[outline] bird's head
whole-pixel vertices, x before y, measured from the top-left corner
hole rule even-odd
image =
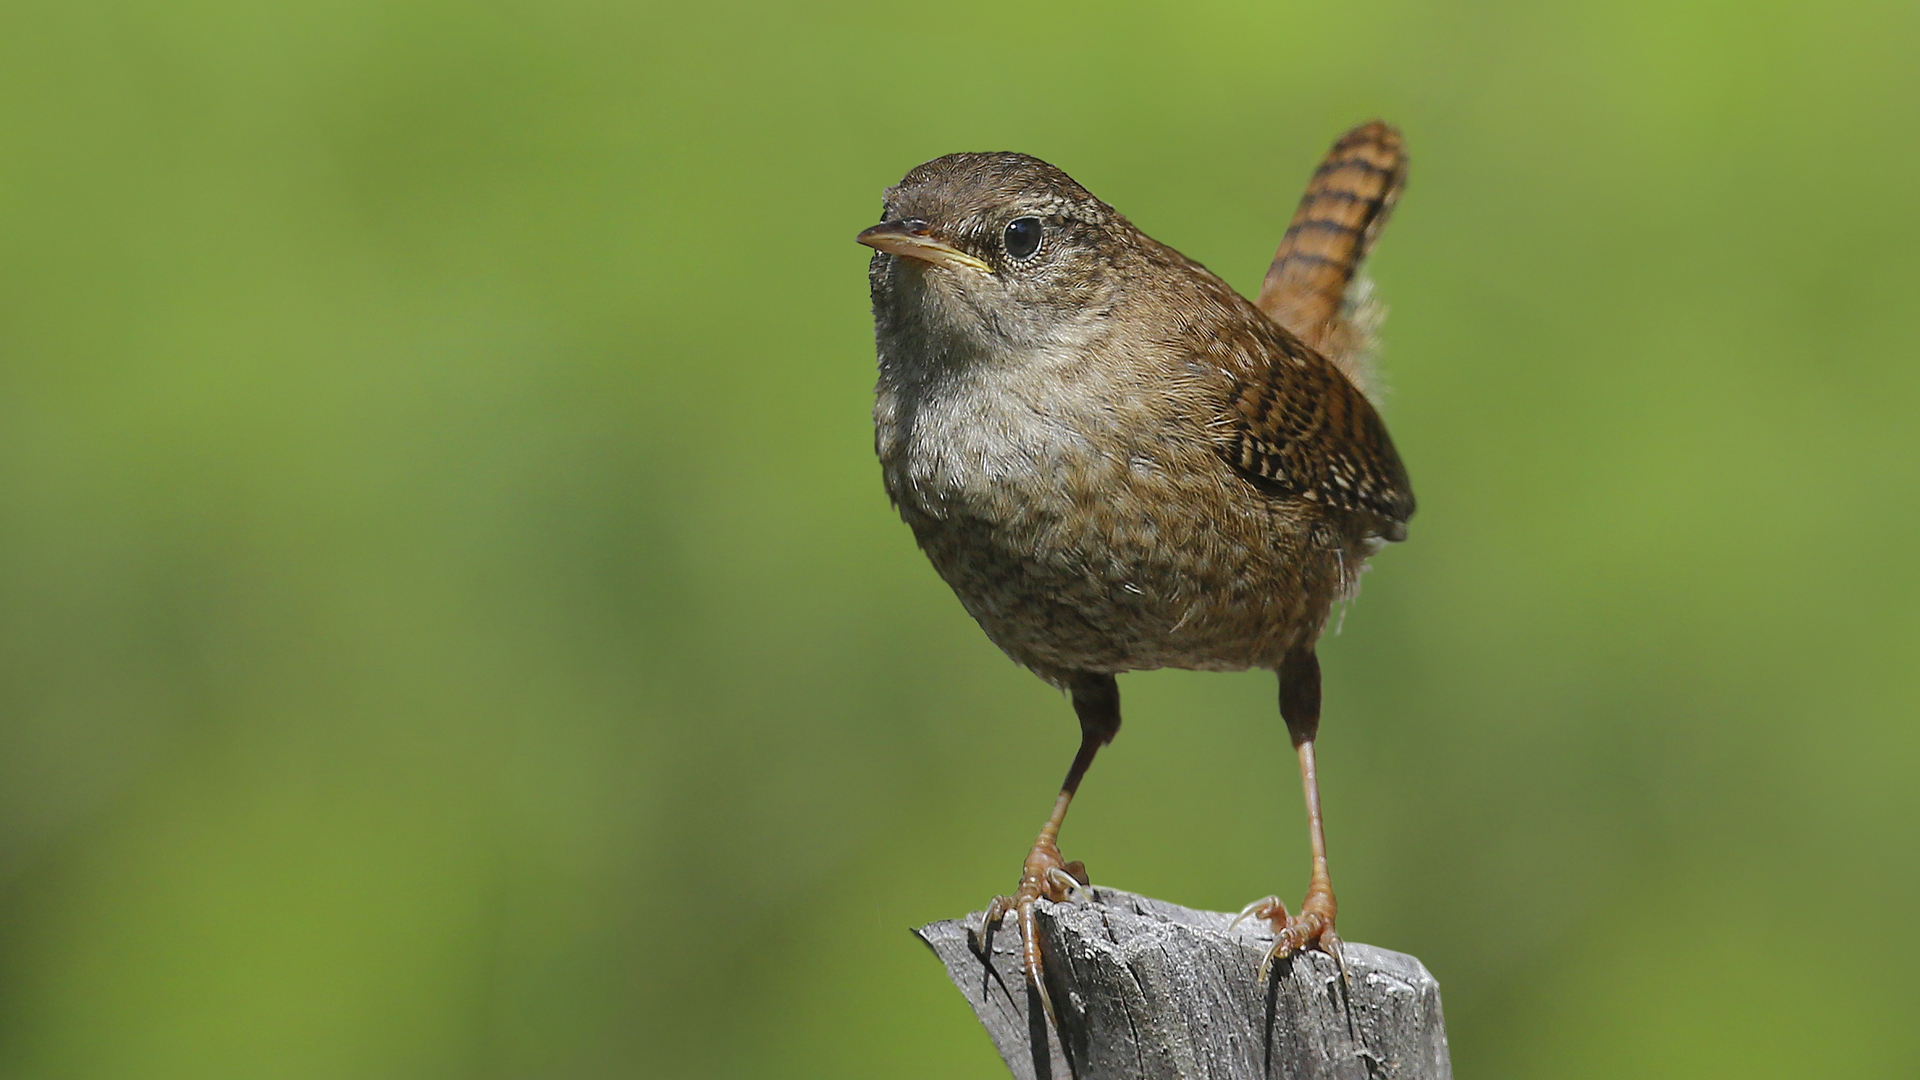
[[[1056,168],[1036,158],[1016,153],[957,153],[917,166],[886,192],[881,222],[859,233],[858,241],[877,250],[870,267],[877,327],[882,335],[917,337],[937,353],[1025,351],[1075,344],[1113,305],[1134,231],[1126,219]]]

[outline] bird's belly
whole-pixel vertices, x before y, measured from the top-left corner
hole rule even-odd
[[[1194,448],[1207,457],[1176,463],[1165,458],[1183,449],[1163,442],[1138,454],[1066,437],[1010,455],[956,454],[950,440],[938,454],[901,454],[886,462],[889,490],[930,560],[992,640],[1016,660],[1052,679],[1073,671],[1111,672],[1162,667],[1222,670],[1275,666],[1289,646],[1316,633],[1339,588],[1338,554],[1304,541],[1312,530],[1226,474],[1208,448]]]

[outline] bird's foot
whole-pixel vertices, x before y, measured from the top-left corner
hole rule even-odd
[[[1336,905],[1330,887],[1317,883],[1309,889],[1298,915],[1290,915],[1285,905],[1276,897],[1271,896],[1250,904],[1235,917],[1229,929],[1250,918],[1266,920],[1273,929],[1274,943],[1259,966],[1258,980],[1263,983],[1274,960],[1284,960],[1306,949],[1317,949],[1335,958],[1345,968],[1340,939],[1334,931]]]
[[[987,953],[992,933],[1008,915],[1016,915],[1022,942],[1022,967],[1029,987],[1038,995],[1050,1022],[1055,1020],[1054,1011],[1044,983],[1041,951],[1035,906],[1041,897],[1057,903],[1071,899],[1091,900],[1090,880],[1082,862],[1064,862],[1052,838],[1044,835],[1034,844],[1025,861],[1021,879],[1014,895],[996,897],[988,906],[977,945],[982,955]]]

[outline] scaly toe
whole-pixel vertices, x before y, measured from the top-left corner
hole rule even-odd
[[[1038,996],[1049,1023],[1058,1029],[1057,1017],[1045,984],[1043,959],[1035,909],[1038,898],[1028,898],[1021,903],[1018,910],[1022,941],[1023,968],[1030,991]]]

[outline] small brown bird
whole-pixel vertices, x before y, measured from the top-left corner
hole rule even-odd
[[[1374,310],[1356,271],[1383,226],[1404,182],[1406,160],[1397,131],[1377,121],[1345,134],[1314,175],[1253,304],[1204,267],[1149,237],[1054,166],[1020,153],[958,153],[922,164],[886,191],[881,223],[865,230],[878,353],[876,441],[888,493],[936,568],[991,639],[1014,659],[1071,695],[1083,740],[1013,894],[992,901],[987,931],[1010,913],[1018,916],[1026,975],[1046,1001],[1034,902],[1064,900],[1089,881],[1081,864],[1064,862],[1055,841],[1069,804],[1095,755],[1120,729],[1118,672],[1158,668],[1278,671],[1280,710],[1297,752],[1309,818],[1313,875],[1298,915],[1270,896],[1241,913],[1270,921],[1276,936],[1268,961],[1308,947],[1339,950],[1314,763],[1321,680],[1314,648],[1334,603],[1351,593],[1365,560],[1384,542],[1404,539],[1415,499],[1383,422],[1364,394]]]

